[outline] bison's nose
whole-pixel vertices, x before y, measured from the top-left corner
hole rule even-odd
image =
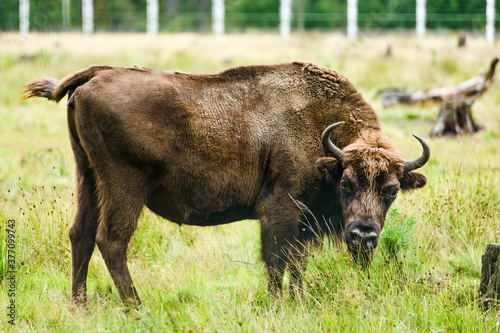
[[[364,248],[372,250],[377,246],[378,241],[378,237],[377,233],[373,230],[362,230],[358,228],[349,231],[349,237],[348,242],[351,246]]]

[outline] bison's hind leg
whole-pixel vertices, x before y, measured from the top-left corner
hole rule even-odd
[[[85,161],[79,161],[77,157],[77,186],[76,190],[77,202],[77,209],[69,232],[69,236],[71,244],[72,268],[72,284],[71,303],[75,305],[86,305],[87,293],[86,282],[89,263],[95,246],[97,223],[99,216],[99,211],[96,193],[95,181]]]
[[[127,263],[127,252],[128,244],[137,226],[138,218],[146,200],[148,186],[147,175],[134,167],[125,165],[112,164],[107,167],[98,169],[98,188],[100,199],[100,207],[101,213],[96,238],[96,242],[122,300],[128,306],[139,306],[141,302],[131,277]]]

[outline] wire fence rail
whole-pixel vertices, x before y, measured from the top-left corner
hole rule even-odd
[[[419,13],[398,13],[394,12],[370,13],[359,13],[355,6],[354,13],[338,12],[313,12],[299,11],[291,14],[291,0],[281,0],[281,4],[288,3],[288,10],[271,12],[248,13],[229,11],[224,13],[224,0],[212,0],[213,6],[212,13],[208,7],[201,11],[182,11],[174,13],[159,9],[157,0],[148,0],[140,10],[104,10],[93,7],[93,0],[81,0],[81,6],[69,6],[70,0],[63,0],[63,7],[59,1],[48,1],[45,6],[40,6],[40,2],[35,2],[30,11],[30,0],[20,0],[18,7],[3,8],[0,12],[0,31],[19,31],[23,35],[30,31],[41,32],[57,31],[110,32],[147,32],[153,34],[160,32],[194,32],[222,34],[224,32],[240,32],[250,29],[263,29],[273,31],[280,31],[282,36],[286,38],[290,31],[300,31],[309,29],[346,31],[350,38],[355,37],[358,29],[365,32],[387,30],[411,30],[416,29],[419,36],[423,36],[424,32],[419,32]],[[495,16],[494,8],[488,13],[446,14],[428,13],[423,16],[424,24],[420,29],[443,30],[441,29],[476,31],[486,31],[487,39],[494,41],[494,31],[500,28],[500,16]],[[286,24],[283,24],[283,13],[289,13]],[[222,6],[218,15],[215,10],[217,2]],[[355,4],[357,0],[348,0],[348,4],[353,2]]]
[[[137,12],[117,11],[104,15],[95,11],[94,22],[94,30],[100,32],[113,32],[117,31],[132,32],[145,32],[147,27],[147,12]],[[210,13],[190,12],[171,14],[162,11],[159,16],[159,32],[177,32],[192,31],[208,33],[212,31],[212,17]],[[475,31],[484,30],[486,23],[486,14],[427,14],[426,25],[427,29],[435,29],[466,30]],[[69,23],[63,24],[63,11],[55,11],[41,10],[32,14],[30,20],[30,31],[44,32],[57,31],[72,31],[81,30],[82,25],[81,12],[75,10],[71,15],[72,19]],[[240,31],[251,28],[274,30],[278,31],[280,22],[280,13],[234,13],[226,15],[225,20],[226,32]],[[393,29],[410,30],[415,28],[416,20],[415,14],[379,13],[377,14],[358,14],[358,28],[363,29]],[[317,29],[345,30],[347,23],[347,16],[343,13],[305,13],[293,16],[291,24],[292,30]],[[17,31],[19,27],[19,17],[14,17],[5,13],[0,13],[0,31]],[[495,28],[500,29],[500,18],[495,19]]]

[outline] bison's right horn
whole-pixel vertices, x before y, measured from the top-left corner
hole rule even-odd
[[[420,143],[422,145],[423,151],[422,155],[416,159],[411,161],[408,161],[404,163],[404,172],[409,172],[417,169],[420,168],[426,164],[430,157],[430,148],[428,144],[422,139],[419,137],[415,135],[413,135]]]
[[[334,157],[341,162],[342,162],[345,156],[345,153],[340,149],[334,145],[330,138],[330,134],[333,129],[343,124],[344,124],[343,120],[342,122],[338,122],[331,125],[326,128],[323,132],[321,139],[323,145],[326,150]]]

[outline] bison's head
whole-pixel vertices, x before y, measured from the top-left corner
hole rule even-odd
[[[374,250],[378,244],[379,236],[384,224],[387,212],[400,190],[405,191],[422,187],[426,184],[426,178],[423,174],[413,171],[425,165],[430,156],[430,148],[420,137],[415,137],[421,144],[423,148],[423,154],[417,159],[410,161],[406,161],[389,139],[378,131],[365,131],[357,141],[349,145],[342,150],[335,146],[330,139],[330,133],[336,127],[344,123],[340,122],[329,126],[323,133],[322,138],[323,145],[333,157],[326,157],[318,159],[317,164],[318,168],[326,173],[327,186],[333,186],[335,192],[342,210],[341,216],[343,235],[354,261],[359,263],[364,267],[369,265]]]

